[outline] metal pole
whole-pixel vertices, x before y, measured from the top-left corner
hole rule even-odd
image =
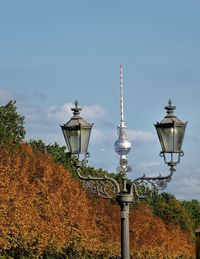
[[[130,252],[129,235],[129,204],[125,203],[122,203],[121,206],[121,258],[124,259],[130,259]]]

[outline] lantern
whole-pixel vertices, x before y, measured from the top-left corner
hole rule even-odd
[[[61,126],[66,143],[69,153],[74,154],[87,154],[88,147],[91,131],[93,124],[90,124],[83,119],[80,115],[80,111],[83,109],[78,106],[78,101],[76,101],[75,104],[75,108],[70,109],[73,111],[74,116],[65,124]]]
[[[180,159],[180,155],[183,155],[182,146],[185,130],[187,123],[188,122],[183,122],[174,115],[174,111],[176,107],[172,105],[172,102],[170,98],[168,105],[164,108],[167,110],[167,114],[164,118],[160,123],[155,124],[155,126],[159,140],[161,145],[161,150],[162,148],[161,154],[165,155],[166,153],[170,153],[172,157],[175,153],[179,154],[178,156],[178,160]]]

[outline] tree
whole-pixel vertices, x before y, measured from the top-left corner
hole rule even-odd
[[[29,141],[29,145],[31,146],[34,153],[39,153],[37,152],[44,153],[48,153],[52,155],[54,159],[55,162],[62,165],[67,169],[68,169],[73,176],[74,177],[77,179],[77,174],[75,171],[76,166],[77,168],[78,159],[74,156],[69,155],[66,151],[66,147],[64,146],[60,147],[57,143],[51,144],[46,145],[41,139],[37,140],[32,139],[30,140]]]
[[[89,252],[92,253],[99,250],[98,231],[96,224],[96,217],[90,218],[92,212],[91,205],[86,193],[80,186],[63,167],[54,162],[52,156],[46,153],[34,153],[28,145],[22,144],[23,149],[18,152],[10,146],[2,146],[0,154],[0,258],[5,255],[5,258],[36,258],[43,258],[41,254],[53,254],[52,258],[57,258],[56,255],[61,255],[67,251],[68,253],[74,251],[78,254]],[[76,258],[74,255],[69,258]],[[81,256],[77,258],[85,258]]]
[[[169,258],[193,258],[194,252],[194,247],[192,241],[188,232],[181,229],[180,226],[173,222],[169,225],[163,221],[160,217],[153,215],[151,208],[145,202],[141,202],[135,205],[134,209],[130,211],[130,241],[133,259],[134,258],[140,259],[147,258],[147,259],[154,258],[164,259]]]
[[[9,101],[5,106],[1,106],[0,109],[0,143],[7,142],[19,142],[24,139],[25,135],[24,121],[24,117],[17,113],[16,101]]]
[[[193,220],[194,224],[194,233],[197,227],[198,228],[200,225],[200,202],[198,200],[194,200],[194,199],[190,201],[183,201],[182,204],[190,214]]]
[[[174,224],[179,225],[182,229],[188,231],[192,233],[193,231],[193,220],[190,213],[188,211],[182,204],[181,202],[176,199],[174,195],[167,193],[161,193],[161,194],[154,196],[153,197],[149,202],[151,207],[152,207],[154,215],[156,215],[160,217],[167,225]]]
[[[93,196],[89,195],[62,165],[55,163],[55,158],[46,152],[34,152],[29,145],[22,143],[20,151],[17,149],[13,149],[11,145],[2,146],[0,154],[0,258],[29,258],[33,259],[44,258],[51,258],[98,259],[119,258],[120,250],[120,215],[119,206],[116,204],[104,199],[97,199]],[[138,259],[149,258],[192,258],[193,250],[193,244],[186,231],[183,231],[177,224],[172,222],[168,225],[158,217],[154,216],[150,207],[147,204],[141,203],[130,210],[131,253],[133,257]]]

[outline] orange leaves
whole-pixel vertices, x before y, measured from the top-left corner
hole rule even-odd
[[[45,153],[35,153],[30,150],[28,146],[23,146],[20,150],[14,149],[7,147],[1,149],[0,156],[0,252],[11,250],[25,251],[32,259],[45,253],[65,255],[66,250],[75,251],[82,259],[86,254],[90,254],[94,258],[101,255],[103,259],[120,255],[120,209],[118,205],[106,200],[92,198],[69,173],[60,165],[54,163],[52,157]],[[193,245],[190,241],[188,235],[175,225],[165,225],[160,218],[153,216],[151,209],[146,205],[142,203],[135,208],[130,210],[130,234],[131,238],[130,242],[133,258],[165,258],[160,255],[166,254],[170,258],[183,255],[186,259],[193,254]]]
[[[54,163],[51,156],[47,154],[27,152],[27,148],[20,152],[16,152],[11,149],[9,150],[5,148],[1,150],[0,157],[0,227],[1,231],[0,236],[0,246],[2,250],[18,248],[22,250],[29,251],[34,250],[34,253],[40,254],[46,251],[58,251],[63,252],[69,245],[78,250],[96,247],[92,239],[96,240],[95,223],[94,219],[87,224],[90,217],[89,209],[90,207],[88,198],[85,191],[81,189],[78,183],[70,177],[69,173],[61,166]]]
[[[167,255],[170,258],[175,258],[179,256],[184,256],[184,258],[191,258],[194,253],[194,246],[190,239],[188,234],[182,230],[179,226],[175,225],[165,225],[163,221],[160,218],[153,216],[151,209],[145,204],[141,203],[132,212],[130,216],[131,240],[131,245],[133,253],[138,258],[145,258],[143,257],[148,251],[149,257],[146,258],[164,258],[163,255]],[[141,253],[141,257],[137,255]]]

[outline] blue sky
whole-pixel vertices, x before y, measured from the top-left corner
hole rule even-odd
[[[175,113],[182,121],[188,121],[183,148],[185,155],[178,166],[174,178],[166,190],[174,194],[181,199],[200,199],[200,139],[199,135],[200,129],[199,113],[200,109],[200,49],[200,2],[193,0],[188,1],[184,0],[145,0],[141,1],[129,0],[124,1],[112,0],[88,0],[82,1],[54,0],[36,0],[32,1],[22,0],[8,0],[0,2],[0,105],[4,105],[9,99],[16,99],[18,110],[26,119],[27,140],[31,138],[44,140],[47,144],[57,142],[64,146],[64,141],[59,125],[68,121],[71,115],[70,108],[77,98],[83,109],[83,116],[89,122],[94,123],[90,146],[91,157],[89,162],[90,166],[101,167],[113,172],[118,165],[118,158],[113,149],[113,145],[117,137],[117,126],[119,122],[119,66],[123,64],[124,76],[125,121],[128,129],[128,135],[133,147],[131,152],[128,156],[129,163],[133,168],[133,172],[128,174],[130,178],[135,178],[144,173],[154,175],[168,173],[168,169],[159,156],[160,148],[153,124],[162,119],[166,113],[164,109],[170,97],[177,108]]]

